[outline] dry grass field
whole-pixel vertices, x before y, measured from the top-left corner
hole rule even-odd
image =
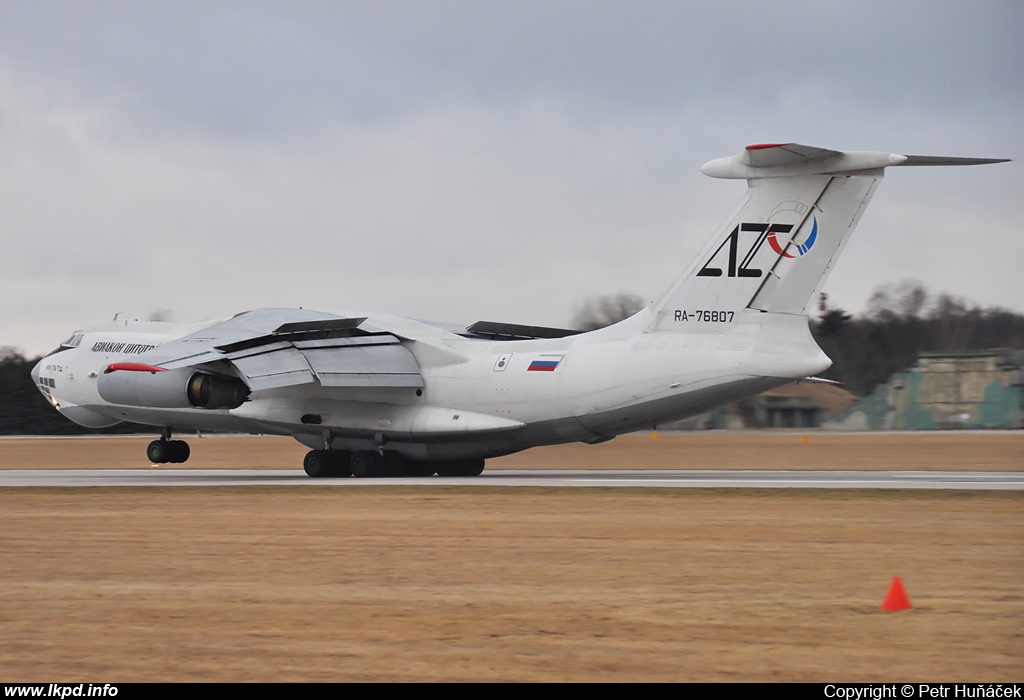
[[[7,681],[312,681],[500,680],[655,681],[719,680],[890,681],[1024,681],[1024,494],[1005,492],[446,488],[435,480],[425,487],[253,488],[0,489],[0,678]],[[488,468],[740,468],[904,468],[1021,470],[1024,434],[834,436],[788,433],[623,437],[606,445],[547,448],[489,462]],[[0,468],[132,466],[151,469],[142,459],[146,439],[0,440]],[[297,466],[305,449],[290,441],[266,438],[193,440],[195,466]],[[894,574],[901,575],[915,610],[884,614],[878,607]]]

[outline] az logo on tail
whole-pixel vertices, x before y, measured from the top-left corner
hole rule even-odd
[[[775,230],[772,230],[768,233],[767,240],[769,244],[776,253],[787,258],[793,258],[805,255],[813,246],[816,240],[818,231],[818,225],[816,217],[814,217],[812,229],[811,233],[805,242],[797,245],[798,255],[795,256],[789,253],[778,243]]]
[[[750,266],[766,241],[777,255],[791,259],[805,255],[813,246],[818,236],[818,223],[815,215],[810,235],[804,243],[797,243],[792,240],[784,245],[779,243],[778,236],[791,233],[797,225],[771,222],[759,223],[738,223],[697,274],[700,277],[759,278],[764,275],[763,270]],[[772,218],[781,211],[806,212],[808,207],[798,202],[787,202],[777,207],[768,218]],[[739,243],[740,233],[756,233],[757,237],[751,243],[742,259],[739,259]],[[727,245],[728,247],[728,264],[726,270],[711,265]],[[795,245],[796,256],[786,250]]]

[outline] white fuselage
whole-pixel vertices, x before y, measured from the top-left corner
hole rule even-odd
[[[717,333],[712,325],[691,324],[691,330],[644,332],[650,311],[646,309],[628,320],[601,330],[555,339],[502,341],[469,339],[419,321],[370,315],[369,319],[394,331],[418,362],[423,378],[423,389],[309,387],[255,391],[236,409],[173,408],[116,404],[103,399],[96,384],[112,363],[129,362],[149,349],[214,324],[170,324],[154,322],[118,322],[80,332],[76,347],[64,347],[43,359],[33,371],[37,384],[47,385],[53,404],[74,421],[96,428],[127,420],[169,429],[289,434],[308,446],[338,449],[373,449],[382,445],[415,459],[442,459],[505,454],[536,445],[575,441],[600,442],[619,434],[690,416],[824,370],[831,364],[811,339],[804,316],[748,312],[738,319],[729,334]]]

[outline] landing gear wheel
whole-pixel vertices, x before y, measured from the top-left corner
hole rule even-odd
[[[418,477],[430,477],[434,475],[436,471],[436,464],[432,462],[406,460],[405,471],[409,476]]]
[[[383,475],[390,477],[402,477],[410,475],[408,468],[408,462],[402,454],[398,452],[389,450],[384,452],[383,459]]]
[[[311,450],[304,458],[303,467],[308,476],[315,478],[334,477],[346,477],[351,476],[349,465],[351,453],[347,451],[321,450]]]
[[[461,476],[460,469],[461,461],[457,460],[449,460],[436,463],[436,472],[439,477],[454,477]]]
[[[484,471],[485,461],[482,457],[475,459],[451,460],[443,462],[437,463],[437,475],[444,477],[478,476]]]
[[[190,453],[190,448],[187,442],[180,440],[167,441],[170,453],[168,461],[172,463],[183,463],[188,460]]]
[[[371,451],[358,451],[353,453],[350,462],[350,468],[353,475],[360,478],[376,477],[383,476],[384,468],[383,459],[377,452]]]
[[[155,464],[165,463],[169,461],[170,451],[167,440],[153,440],[147,447],[147,456],[150,461]]]
[[[312,450],[306,454],[303,463],[303,468],[307,475],[313,478],[321,478],[331,476],[331,456],[329,452],[324,450]]]
[[[462,472],[461,476],[471,476],[469,477],[479,476],[484,471],[485,465],[485,461],[482,457],[477,459],[469,459],[463,460]]]
[[[190,448],[187,442],[179,440],[173,440],[161,439],[150,442],[147,448],[147,456],[151,462],[155,464],[170,463],[183,463],[190,457]]]
[[[348,477],[352,476],[350,465],[352,452],[344,450],[332,450],[327,452],[329,463],[330,476],[335,477]]]

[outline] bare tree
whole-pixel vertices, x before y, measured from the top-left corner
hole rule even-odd
[[[910,367],[923,352],[964,352],[992,348],[1024,349],[1024,315],[1000,308],[985,308],[945,293],[933,296],[916,280],[905,281],[879,286],[869,300],[867,312],[861,317],[851,318],[841,310],[830,312],[811,327],[822,348],[835,364],[824,376],[843,381],[852,392],[864,395],[893,374]]]
[[[923,284],[919,281],[911,279],[906,279],[899,282],[881,285],[876,288],[868,302],[867,314],[869,318],[884,320],[890,320],[894,318],[913,319],[920,318],[929,300],[929,295]]]
[[[586,331],[609,326],[637,313],[645,304],[642,298],[636,295],[619,292],[615,294],[590,297],[579,306],[573,316],[573,326],[578,329]]]

